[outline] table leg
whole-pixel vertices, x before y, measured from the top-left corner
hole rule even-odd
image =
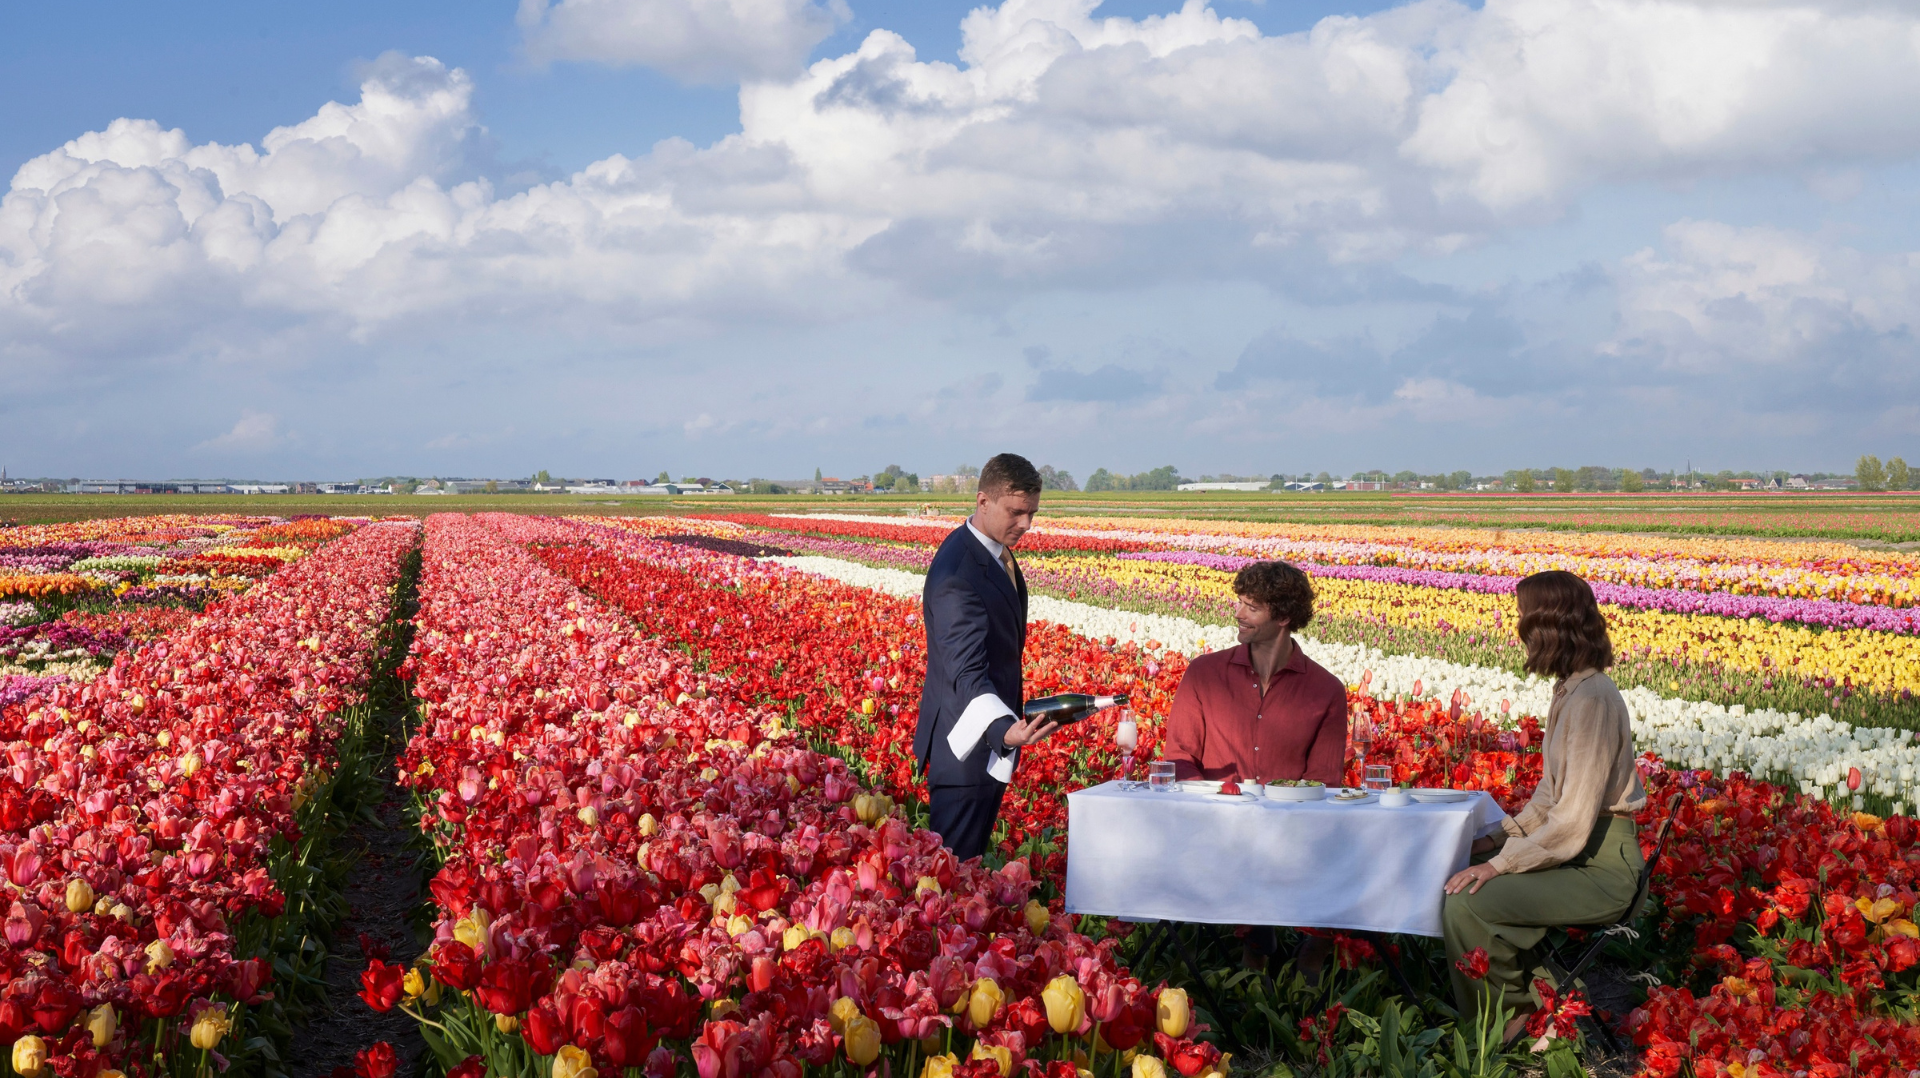
[[[1426,996],[1413,988],[1398,961],[1388,947],[1388,942],[1385,934],[1376,932],[1360,933],[1372,944],[1408,1001],[1418,1006],[1426,1002]]]
[[[1135,967],[1143,981],[1148,977],[1154,955],[1163,941],[1167,930],[1167,922],[1153,921],[1144,926],[1144,946],[1139,960]]]

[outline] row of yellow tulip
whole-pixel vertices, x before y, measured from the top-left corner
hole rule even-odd
[[[1920,684],[1920,637],[1855,629],[1812,629],[1804,625],[1605,606],[1614,646],[1623,653],[1724,667],[1757,675],[1895,693]],[[1314,581],[1317,612],[1323,616],[1371,620],[1392,626],[1485,635],[1494,639],[1511,638],[1517,612],[1512,594],[1486,594],[1392,583],[1318,577]],[[1068,575],[1097,574],[1121,591],[1145,600],[1164,596],[1212,604],[1216,612],[1232,601],[1232,573],[1200,566],[1102,557],[1030,556],[1024,561],[1033,570]]]
[[[1520,576],[1547,568],[1572,570],[1594,581],[1645,587],[1830,600],[1905,607],[1920,604],[1920,555],[1895,551],[1868,551],[1838,542],[1789,543],[1773,541],[1354,525],[1307,525],[1199,520],[1045,517],[1040,531],[1099,535],[1116,539],[1167,543],[1176,547],[1331,564],[1394,566],[1478,574]]]

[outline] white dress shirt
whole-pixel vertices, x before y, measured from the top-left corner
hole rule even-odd
[[[949,746],[957,760],[965,760],[979,745],[991,724],[1003,717],[1018,717],[1017,713],[994,693],[983,693],[970,702],[949,733]],[[1018,760],[1018,747],[1003,753],[989,749],[988,775],[1003,783],[1010,783]],[[965,526],[983,546],[996,564],[1000,565],[1005,546],[982,533],[969,518]]]

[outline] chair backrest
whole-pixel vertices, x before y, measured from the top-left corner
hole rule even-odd
[[[1670,835],[1675,817],[1684,797],[1684,793],[1676,793],[1669,801],[1666,813],[1657,832],[1652,855],[1646,859],[1640,872],[1634,900],[1616,924],[1629,925],[1636,921],[1649,895],[1652,877]]]

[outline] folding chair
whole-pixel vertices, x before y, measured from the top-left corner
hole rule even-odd
[[[1564,983],[1570,987],[1597,959],[1608,943],[1617,937],[1638,938],[1638,932],[1634,926],[1649,895],[1651,880],[1671,833],[1673,821],[1685,794],[1676,794],[1669,802],[1667,812],[1657,833],[1652,855],[1646,859],[1640,874],[1634,898],[1625,912],[1613,923],[1593,929],[1585,947],[1571,965],[1564,962],[1550,943],[1547,948],[1547,958],[1565,971]],[[1611,1031],[1596,1017],[1593,1023],[1610,1051],[1619,1052],[1619,1045]]]

